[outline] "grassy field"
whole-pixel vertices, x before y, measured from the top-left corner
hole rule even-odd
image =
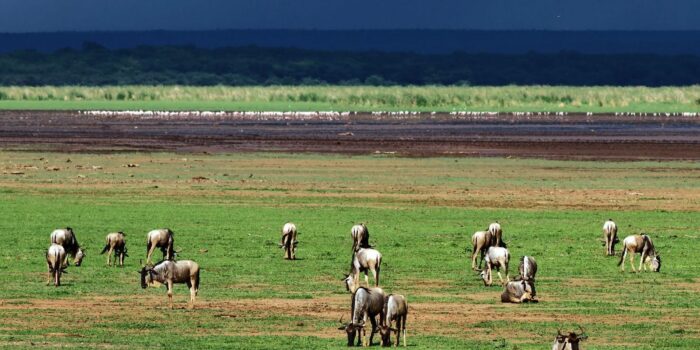
[[[0,109],[42,109],[46,110],[85,109],[202,110],[289,111],[325,110],[346,111],[396,111],[400,110],[448,112],[453,111],[491,111],[512,112],[525,111],[608,112],[700,112],[700,86],[651,88],[645,87],[564,87],[530,86],[482,87],[435,86],[415,87],[328,86],[215,87],[161,86],[75,87],[0,87]]]
[[[700,345],[699,257],[688,250],[700,237],[700,164],[688,162],[588,162],[500,159],[362,157],[267,154],[214,155],[157,153],[86,154],[2,152],[0,156],[0,238],[1,242],[0,347],[151,348],[343,348],[345,334],[337,329],[339,317],[349,313],[349,297],[340,280],[350,260],[350,226],[366,221],[371,233],[370,241],[384,254],[380,283],[386,291],[405,294],[409,300],[408,341],[410,348],[541,349],[550,347],[557,328],[583,326],[591,337],[585,342],[586,349],[697,349]],[[465,250],[474,231],[483,229],[494,220],[500,221],[514,261],[524,254],[535,256],[539,264],[537,292],[541,303],[528,305],[501,305],[499,287],[485,287],[470,267]],[[164,289],[141,289],[138,282],[139,259],[145,258],[145,232],[158,227],[171,227],[182,259],[193,259],[202,265],[202,281],[196,310],[185,310],[188,293],[182,284],[175,287],[176,310],[168,310]],[[601,239],[602,222],[610,217],[618,222],[621,236],[648,231],[663,256],[662,273],[619,273],[616,257],[605,257]],[[69,267],[61,288],[47,287],[44,255],[52,229],[70,225],[88,254],[82,267]],[[126,231],[130,255],[123,269],[105,267],[106,257],[98,254],[109,231]],[[298,261],[284,261],[277,245],[280,227],[288,220],[300,227]]]

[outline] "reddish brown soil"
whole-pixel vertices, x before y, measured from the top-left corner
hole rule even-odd
[[[264,151],[341,153],[355,154],[390,153],[406,156],[495,156],[540,157],[556,159],[597,159],[620,160],[652,159],[661,160],[684,159],[700,160],[700,118],[655,116],[634,117],[609,115],[517,116],[506,114],[491,116],[453,116],[446,114],[399,117],[362,114],[346,116],[309,118],[245,116],[184,116],[170,117],[104,116],[82,115],[75,112],[0,111],[0,148],[63,151],[196,151],[219,152]]]

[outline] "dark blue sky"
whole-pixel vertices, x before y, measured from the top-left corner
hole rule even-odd
[[[0,5],[0,32],[72,31],[97,30],[135,30],[168,29],[179,30],[276,28],[283,29],[416,29],[424,28],[439,29],[537,29],[560,30],[700,30],[700,1],[696,0],[297,0],[55,0],[1,0]]]

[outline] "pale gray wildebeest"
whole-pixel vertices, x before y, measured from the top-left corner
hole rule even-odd
[[[502,284],[505,283],[501,275],[501,269],[505,269],[506,278],[506,282],[509,280],[508,275],[508,268],[510,256],[509,252],[506,248],[500,247],[489,247],[485,255],[486,268],[480,274],[486,286],[492,286],[492,270],[496,269]]]
[[[160,248],[164,260],[174,260],[174,232],[167,228],[165,229],[158,229],[148,232],[147,237],[147,255],[146,264],[152,264],[152,254],[156,248]]]
[[[281,241],[279,246],[285,250],[284,257],[285,259],[294,260],[296,259],[296,253],[298,241],[297,240],[297,234],[298,234],[296,226],[292,223],[286,223],[282,229],[282,234]]]
[[[571,332],[567,334],[562,334],[560,328],[552,346],[552,350],[579,350],[580,348],[579,344],[581,340],[586,340],[588,337],[582,327],[578,327],[581,329],[581,333],[577,334],[575,332]]]
[[[153,266],[145,266],[140,270],[141,278],[141,285],[144,289],[149,286],[153,286],[157,287],[161,284],[165,284],[167,288],[167,292],[169,303],[169,307],[173,309],[173,284],[178,284],[182,283],[186,284],[190,291],[190,300],[189,307],[191,310],[194,306],[195,299],[199,289],[200,279],[200,271],[199,266],[196,262],[189,260],[174,261],[168,260],[164,260]]]
[[[514,303],[533,302],[537,302],[536,296],[535,285],[534,281],[530,280],[524,280],[520,279],[507,282],[505,286],[504,285],[504,290],[501,296],[501,301],[505,303]]]
[[[368,242],[369,238],[369,233],[368,229],[364,223],[357,224],[359,225],[354,225],[351,229],[351,236],[353,240],[353,244],[352,251],[355,252],[362,248],[371,248]]]
[[[353,254],[350,271],[350,276],[352,276],[355,288],[359,286],[359,282],[360,274],[364,272],[366,285],[369,287],[368,275],[368,271],[371,271],[374,279],[374,286],[379,287],[379,279],[382,256],[380,252],[374,249],[368,248],[361,248]]]
[[[379,327],[379,331],[381,338],[382,346],[391,346],[391,333],[392,331],[396,333],[396,339],[395,346],[399,347],[400,336],[403,332],[403,343],[404,347],[407,346],[406,341],[406,322],[408,311],[408,307],[406,299],[403,295],[391,294],[385,298],[384,308],[383,312],[384,316],[383,321]],[[392,327],[392,322],[396,321],[396,327]]]
[[[342,316],[340,321],[342,325],[338,330],[344,330],[347,334],[347,346],[353,346],[354,340],[357,336],[357,346],[361,345],[367,346],[372,344],[373,337],[378,326],[377,317],[379,317],[379,322],[384,319],[384,306],[385,294],[381,288],[368,288],[360,287],[353,293],[351,302],[351,316],[352,318],[350,323],[342,324]],[[367,319],[371,322],[372,328],[369,339],[367,339],[365,328]],[[367,343],[363,342],[363,335],[364,339]]]
[[[614,256],[614,245],[618,242],[617,235],[618,227],[612,219],[608,219],[603,226],[604,239],[606,248],[606,254],[609,256]]]
[[[65,272],[64,270],[65,268],[64,262],[66,254],[65,250],[62,245],[53,243],[49,248],[46,254],[46,258],[48,269],[48,276],[47,285],[49,285],[53,279],[54,284],[56,287],[60,286],[60,280],[61,274]]]
[[[502,231],[501,226],[498,222],[494,222],[489,225],[488,230],[492,235],[492,239],[491,246],[497,247],[501,247],[502,245]]]
[[[480,255],[481,259],[479,263],[478,269],[481,269],[485,254],[488,249],[491,245],[492,239],[493,237],[491,231],[476,231],[472,236],[472,243],[473,247],[472,254],[472,270],[477,270],[476,260],[478,255]]]
[[[641,272],[643,267],[645,272],[648,264],[652,271],[659,272],[661,265],[661,260],[660,256],[656,250],[650,237],[644,233],[640,235],[631,235],[626,237],[623,241],[623,251],[618,266],[622,265],[620,270],[624,272],[624,261],[627,255],[629,254],[630,265],[633,272],[637,272],[634,266],[634,257],[635,253],[641,253],[639,268]]]
[[[522,256],[520,259],[520,263],[518,269],[520,275],[518,279],[534,281],[537,271],[537,264],[534,258],[530,256]]]
[[[106,237],[106,244],[100,254],[107,252],[107,265],[111,267],[111,259],[112,253],[114,253],[115,261],[115,267],[117,264],[122,267],[124,266],[124,259],[127,255],[127,251],[125,239],[125,234],[119,230],[119,232],[109,233]]]
[[[58,229],[54,230],[51,234],[51,243],[60,245],[64,248],[66,252],[63,263],[62,261],[63,266],[67,266],[67,260],[69,255],[73,257],[75,266],[80,266],[85,255],[78,242],[72,228],[68,227],[64,229]]]

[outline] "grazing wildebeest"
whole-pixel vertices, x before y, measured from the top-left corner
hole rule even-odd
[[[490,224],[488,230],[492,235],[492,239],[491,246],[497,247],[501,247],[502,245],[502,230],[500,224],[497,222],[495,222]]]
[[[588,337],[582,327],[578,327],[582,330],[580,334],[576,334],[575,332],[570,332],[567,336],[566,334],[562,334],[560,329],[559,329],[551,350],[580,350],[579,342],[588,338]]]
[[[352,296],[351,313],[352,319],[350,323],[342,324],[342,316],[341,321],[342,326],[337,329],[346,331],[348,340],[347,345],[353,347],[354,338],[358,336],[357,345],[367,346],[372,344],[373,336],[376,331],[378,323],[375,317],[379,316],[380,322],[384,319],[384,306],[385,294],[381,288],[369,288],[360,287],[354,292]],[[365,327],[368,317],[372,326],[369,339],[369,343],[365,344],[362,337],[364,333],[367,340]]]
[[[178,283],[185,283],[190,290],[190,302],[189,307],[190,309],[194,307],[195,298],[198,292],[200,280],[200,271],[199,266],[196,262],[189,260],[174,261],[168,260],[164,260],[153,266],[145,266],[140,270],[141,278],[141,285],[144,289],[150,286],[159,286],[159,284],[165,284],[167,287],[167,291],[170,309],[173,308],[172,294],[173,284]]]
[[[362,248],[371,248],[368,242],[369,237],[369,233],[368,229],[364,223],[362,223],[353,226],[351,230],[351,236],[353,240],[353,244],[352,251],[355,252]]]
[[[534,258],[529,256],[524,256],[520,258],[520,263],[518,269],[520,276],[518,279],[534,281],[537,271],[537,264]]]
[[[612,219],[608,219],[603,226],[604,239],[606,247],[606,254],[609,256],[614,256],[614,245],[618,242],[617,235],[617,230],[618,232],[617,226]]]
[[[396,339],[395,346],[399,346],[400,335],[403,333],[403,345],[406,346],[406,323],[408,308],[406,300],[403,295],[391,294],[385,298],[384,309],[384,318],[379,327],[379,331],[381,338],[382,346],[391,346],[391,331],[396,332]],[[396,321],[396,328],[392,327],[392,321]]]
[[[284,257],[285,259],[294,260],[296,259],[295,255],[298,243],[297,238],[297,234],[298,234],[296,226],[292,223],[287,223],[282,227],[282,232],[281,243],[279,244],[280,248],[283,248],[285,252]]]
[[[147,237],[147,257],[146,264],[152,264],[152,254],[154,250],[158,247],[161,251],[163,255],[164,260],[174,260],[174,250],[173,246],[174,242],[174,232],[167,228],[165,229],[158,229],[148,232]]]
[[[61,245],[65,250],[66,254],[64,255],[64,259],[62,263],[63,266],[67,266],[67,260],[69,255],[73,257],[75,266],[80,266],[85,255],[78,242],[73,231],[71,227],[68,227],[64,229],[58,229],[54,230],[51,234],[51,243]]]
[[[648,265],[650,265],[650,269],[655,272],[660,272],[661,260],[660,256],[656,250],[650,237],[645,234],[640,235],[631,235],[626,237],[623,241],[623,252],[617,266],[621,266],[621,271],[624,271],[624,261],[628,253],[630,256],[630,263],[632,271],[635,272],[634,261],[634,253],[641,253],[639,271],[642,271],[642,267],[646,271]]]
[[[486,269],[481,272],[481,276],[486,286],[492,286],[492,271],[494,268],[497,270],[499,278],[502,284],[505,283],[503,279],[500,272],[501,268],[505,269],[506,277],[506,282],[509,280],[508,275],[508,268],[510,255],[507,249],[502,247],[489,247],[485,255]]]
[[[119,266],[123,267],[124,263],[124,259],[127,254],[127,250],[125,240],[125,234],[120,231],[119,232],[109,233],[106,237],[106,244],[101,253],[100,254],[107,252],[108,256],[107,261],[107,265],[111,267],[111,256],[114,251],[115,258],[115,267],[118,263]]]
[[[505,286],[504,285],[504,290],[501,296],[501,301],[505,303],[514,303],[533,302],[537,302],[536,297],[535,285],[534,281],[530,280],[524,280],[520,279],[507,282]]]
[[[371,271],[375,282],[375,287],[379,286],[379,278],[382,256],[380,252],[374,249],[361,248],[353,254],[353,258],[351,263],[350,274],[353,278],[355,286],[359,286],[359,281],[360,273],[364,272],[366,284],[369,288],[368,271]]]
[[[485,253],[491,245],[493,237],[491,231],[478,231],[473,234],[472,239],[473,248],[472,253],[472,270],[477,270],[476,262],[478,253],[481,257],[478,268],[480,269],[483,262]]]
[[[66,271],[64,271],[65,265],[63,265],[65,259],[66,253],[64,248],[59,244],[52,244],[49,248],[46,254],[46,259],[48,267],[48,275],[47,286],[53,280],[56,287],[60,286],[60,275]]]

